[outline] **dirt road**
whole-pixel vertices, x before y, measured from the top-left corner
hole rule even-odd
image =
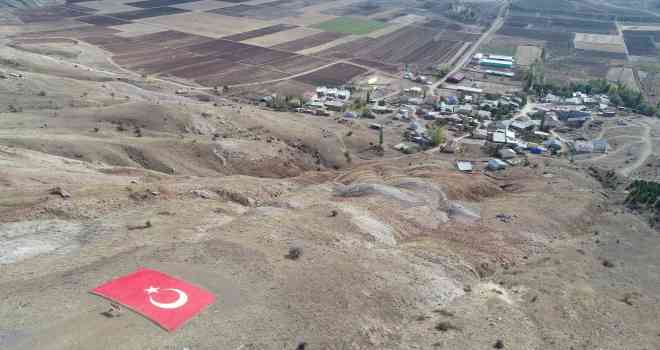
[[[628,177],[633,172],[639,168],[645,163],[647,159],[652,153],[652,146],[650,133],[652,128],[647,124],[643,124],[644,130],[642,137],[642,141],[643,141],[639,156],[638,156],[634,162],[627,166],[623,168],[619,169],[619,173],[624,176]]]

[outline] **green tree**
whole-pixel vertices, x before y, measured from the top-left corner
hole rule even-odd
[[[431,130],[431,142],[434,147],[442,144],[445,143],[446,139],[445,132],[444,128],[440,127],[437,127]]]

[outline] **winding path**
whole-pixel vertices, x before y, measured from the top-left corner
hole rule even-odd
[[[651,128],[648,124],[643,124],[644,130],[643,134],[641,136],[643,143],[639,155],[635,161],[627,166],[618,170],[621,175],[628,177],[633,172],[642,166],[651,155],[653,149],[651,139]]]

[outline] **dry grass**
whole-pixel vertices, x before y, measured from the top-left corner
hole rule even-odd
[[[316,34],[323,32],[317,29],[302,27],[298,27],[291,29],[282,31],[258,37],[243,41],[243,43],[266,47],[270,47],[287,42],[303,38]]]
[[[218,38],[228,35],[239,33],[273,25],[275,23],[259,20],[233,17],[210,13],[200,12],[191,12],[166,16],[162,16],[144,19],[142,22],[159,24],[170,29],[192,34],[211,37]]]

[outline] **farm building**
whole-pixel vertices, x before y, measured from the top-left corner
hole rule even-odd
[[[345,104],[343,102],[337,101],[327,101],[326,103],[325,101],[325,106],[328,110],[337,111],[341,111],[344,107]]]
[[[607,140],[603,139],[598,139],[600,140],[595,140],[592,142],[594,150],[593,151],[597,153],[607,153],[609,149],[609,144]]]
[[[483,89],[470,87],[469,86],[453,85],[446,85],[445,88],[447,89],[464,92],[472,93],[476,93],[480,94],[483,93]]]
[[[500,60],[486,59],[482,59],[478,61],[481,66],[495,67],[500,68],[509,68],[509,69],[513,68],[513,63],[509,61]]]
[[[461,73],[456,73],[448,78],[447,81],[451,83],[459,83],[465,79],[465,75]]]
[[[458,161],[456,162],[457,168],[461,171],[465,172],[469,172],[473,171],[473,166],[472,162],[466,161]]]
[[[515,75],[515,73],[511,72],[500,71],[494,70],[485,70],[484,72],[487,74],[497,76],[508,77],[513,78]]]
[[[512,62],[514,62],[514,58],[511,56],[493,55],[489,55],[489,59],[496,60]]]

